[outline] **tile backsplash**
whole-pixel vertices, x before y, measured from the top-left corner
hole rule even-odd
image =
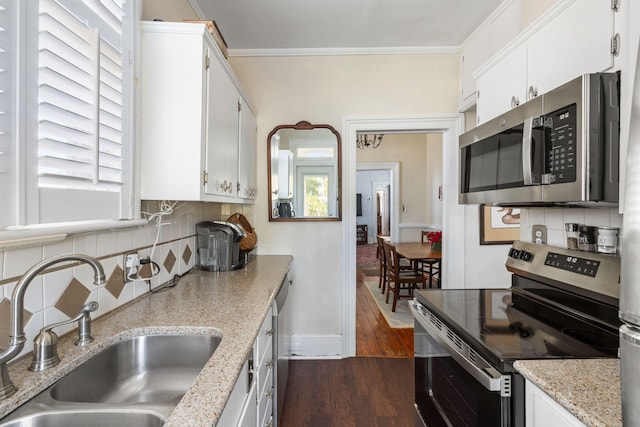
[[[566,248],[566,238],[564,226],[565,223],[575,223],[593,226],[606,226],[619,228],[618,239],[618,252],[619,254],[620,243],[623,238],[622,221],[623,216],[618,213],[618,208],[529,208],[521,210],[521,219],[520,240],[528,242],[532,242],[532,229],[534,225],[545,225],[547,228],[547,244],[551,246]]]
[[[179,207],[171,215],[163,216],[159,231],[155,220],[144,226],[110,232],[89,233],[73,236],[61,242],[0,251],[0,347],[5,347],[8,341],[9,327],[9,305],[16,283],[29,268],[45,258],[64,253],[79,253],[97,257],[103,265],[107,282],[99,286],[93,285],[93,270],[86,264],[59,264],[34,279],[27,289],[25,297],[25,331],[27,340],[21,355],[31,352],[33,339],[44,326],[70,319],[86,302],[96,301],[101,305],[92,318],[103,315],[179,275],[184,274],[196,264],[197,249],[194,225],[201,221],[227,218],[229,213],[238,211],[249,217],[252,206],[228,205],[213,203],[189,202]],[[124,283],[123,272],[123,254],[136,250],[142,259],[151,255],[153,249],[152,261],[158,264],[160,272],[147,281],[141,280]],[[142,212],[156,212],[159,208],[157,202],[142,201]],[[60,335],[77,328],[76,323],[56,328],[55,332]],[[144,268],[140,276],[146,277],[150,275],[148,268]],[[158,242],[154,250],[153,246],[158,235]]]

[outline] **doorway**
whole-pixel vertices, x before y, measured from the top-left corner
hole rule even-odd
[[[459,183],[457,171],[458,157],[458,136],[463,128],[463,116],[456,115],[363,118],[359,117],[343,119],[343,133],[345,161],[343,171],[344,207],[343,236],[347,236],[343,241],[345,257],[342,293],[343,320],[342,327],[343,357],[352,357],[356,355],[356,249],[355,241],[356,229],[356,132],[387,132],[442,133],[443,194],[442,199],[442,229],[448,240],[443,247],[443,276],[447,278],[443,284],[443,288],[464,286],[464,269],[458,268],[447,260],[456,259],[456,265],[464,264],[464,208],[457,203],[457,190]],[[395,232],[392,218],[391,235]]]

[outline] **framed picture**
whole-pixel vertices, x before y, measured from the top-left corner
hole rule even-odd
[[[488,205],[480,205],[480,244],[485,245],[510,244],[519,239],[520,231],[520,209],[512,208],[497,207]]]

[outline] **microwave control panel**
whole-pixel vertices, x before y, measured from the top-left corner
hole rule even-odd
[[[576,125],[577,107],[575,103],[566,107],[548,114],[544,115],[545,143],[545,149],[547,156],[546,172],[548,177],[548,184],[574,182],[576,178]]]

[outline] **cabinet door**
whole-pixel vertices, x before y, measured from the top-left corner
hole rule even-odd
[[[238,178],[239,182],[238,197],[244,199],[253,200],[256,196],[256,149],[257,137],[256,120],[254,114],[246,103],[242,103],[240,117],[240,130],[239,153]]]
[[[551,426],[558,427],[585,427],[583,423],[558,403],[532,383],[526,380],[526,427],[547,427]]]
[[[240,427],[253,427],[257,426],[258,418],[257,398],[256,393],[257,388],[255,380],[250,390],[250,391],[244,407],[239,419],[237,426]]]
[[[483,123],[511,109],[513,98],[519,103],[525,102],[526,95],[525,91],[527,80],[527,45],[522,45],[509,53],[478,78],[477,83],[478,94],[477,105],[477,124]]]
[[[531,37],[529,41],[529,68],[528,85],[537,89],[538,93],[544,93],[566,82],[586,73],[601,72],[610,69],[613,65],[613,56],[610,51],[611,40],[613,33],[613,13],[610,1],[594,0],[582,0],[574,2]]]
[[[219,195],[235,198],[237,193],[238,159],[239,124],[239,97],[236,87],[223,65],[214,54],[210,55],[208,90],[207,95],[208,108],[207,125],[206,170],[208,178],[205,187],[205,193]]]

